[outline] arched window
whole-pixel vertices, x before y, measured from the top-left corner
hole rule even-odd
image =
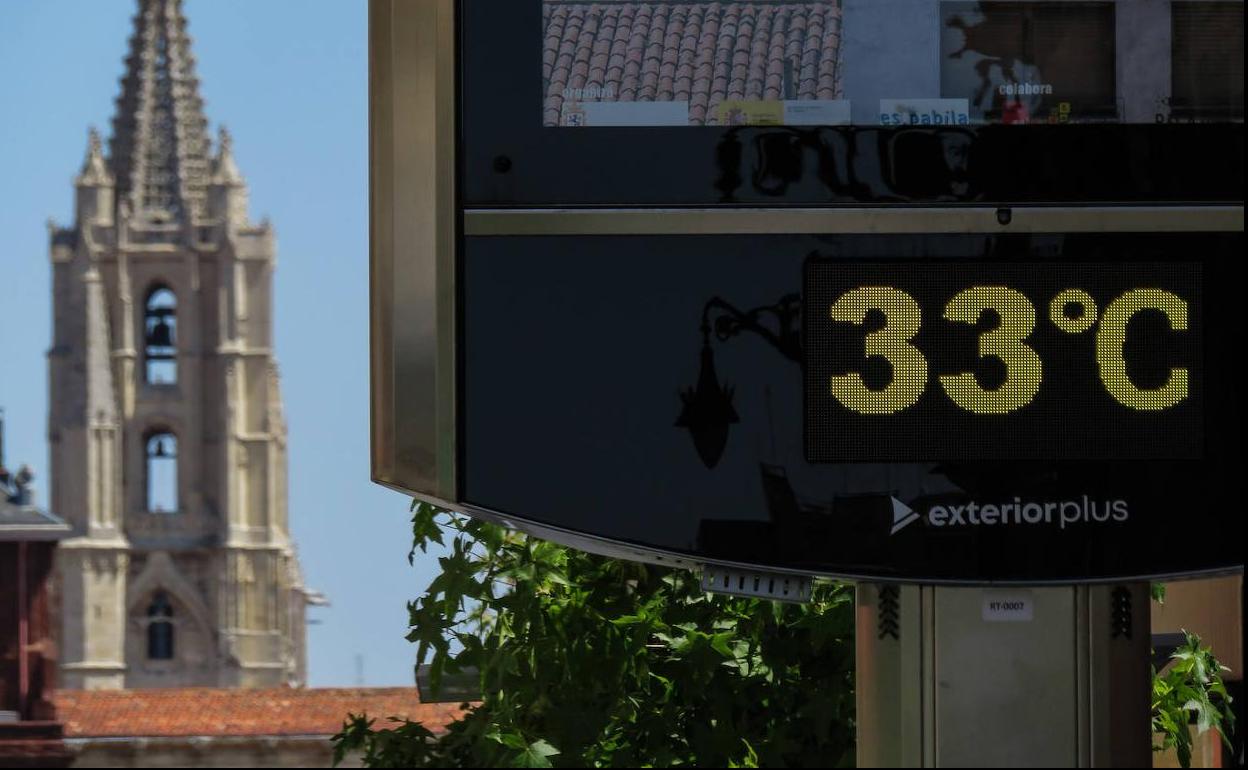
[[[178,477],[177,454],[178,450],[177,437],[166,430],[149,434],[145,444],[146,458],[147,507],[148,512],[161,513],[174,513],[178,511]]]
[[[147,611],[147,655],[150,660],[172,660],[174,656],[174,639],[173,608],[168,596],[161,590],[154,594],[152,602]]]
[[[149,384],[173,384],[177,382],[177,353],[176,342],[177,320],[176,316],[177,304],[176,296],[168,287],[158,286],[149,293],[145,306],[145,343],[144,347],[146,380]]]

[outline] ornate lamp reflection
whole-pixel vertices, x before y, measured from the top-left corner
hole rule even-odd
[[[699,457],[708,469],[713,468],[721,457],[726,445],[730,425],[739,422],[739,418],[732,404],[733,388],[720,385],[714,366],[714,357],[709,341],[708,330],[704,330],[704,343],[702,348],[700,370],[696,386],[680,392],[683,408],[674,425],[689,430]]]
[[[713,297],[703,306],[701,328],[703,343],[700,356],[700,370],[696,386],[680,392],[682,410],[674,425],[689,430],[699,457],[708,469],[714,468],[721,458],[726,446],[730,426],[741,421],[732,403],[734,392],[733,387],[721,386],[715,368],[710,336],[713,329],[717,341],[724,342],[746,332],[756,334],[785,357],[800,364],[803,358],[800,334],[801,299],[799,294],[784,295],[776,304],[743,311],[719,297]]]

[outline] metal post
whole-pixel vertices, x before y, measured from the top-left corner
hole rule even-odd
[[[858,766],[1035,766],[1080,767],[1147,766],[1151,764],[1149,648],[1149,591],[1146,583],[1124,585],[1032,588],[967,588],[860,584],[857,591]]]

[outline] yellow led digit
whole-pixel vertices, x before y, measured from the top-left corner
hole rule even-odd
[[[1078,289],[1065,289],[1058,293],[1050,303],[1050,317],[1055,326],[1064,332],[1075,334],[1087,331],[1095,324],[1097,317],[1097,307],[1092,297],[1085,291]],[[1078,311],[1077,314],[1067,315],[1067,306],[1071,306]]]
[[[886,318],[884,328],[866,334],[864,349],[867,357],[883,357],[892,367],[892,379],[886,387],[880,390],[869,389],[858,372],[831,376],[830,393],[845,407],[863,414],[879,415],[896,413],[916,403],[925,389],[927,380],[927,360],[910,342],[920,329],[922,315],[920,306],[909,294],[890,287],[863,287],[846,292],[830,306],[830,315],[833,320],[861,325],[870,310],[879,310]]]
[[[1167,316],[1172,329],[1183,331],[1188,328],[1188,306],[1186,301],[1174,294],[1160,289],[1136,289],[1127,292],[1112,301],[1101,316],[1096,338],[1096,355],[1102,380],[1108,392],[1120,403],[1130,408],[1146,411],[1156,411],[1174,406],[1188,396],[1188,369],[1181,367],[1172,368],[1167,382],[1161,388],[1146,390],[1139,388],[1129,376],[1123,354],[1127,326],[1137,313],[1149,309],[1161,311]]]
[[[996,328],[981,335],[979,341],[979,356],[994,357],[1005,363],[1007,373],[1004,382],[995,390],[987,390],[980,386],[973,373],[967,372],[954,375],[941,375],[939,379],[948,395],[959,407],[976,414],[1006,414],[1030,404],[1038,391],[1042,380],[1043,365],[1039,355],[1022,341],[1034,331],[1036,315],[1035,307],[1023,294],[1007,287],[979,287],[968,288],[954,296],[946,307],[944,317],[957,323],[976,324],[984,310],[995,309],[1001,318]]]

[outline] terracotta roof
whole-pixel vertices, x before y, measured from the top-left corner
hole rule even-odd
[[[841,23],[839,0],[811,0],[792,2],[710,2],[706,0],[685,0],[681,2],[591,2],[543,1],[543,73],[546,85],[544,123],[558,124],[565,89],[613,88],[618,101],[688,101],[691,124],[714,124],[718,104],[724,100],[783,100],[785,61],[791,62],[797,99],[840,99],[838,64]]]
[[[67,738],[328,735],[339,732],[348,713],[364,713],[377,720],[376,727],[384,727],[390,716],[406,717],[438,732],[460,715],[460,704],[421,704],[415,688],[317,689],[276,688],[256,689],[173,688],[167,689],[133,690],[57,691],[53,699]]]

